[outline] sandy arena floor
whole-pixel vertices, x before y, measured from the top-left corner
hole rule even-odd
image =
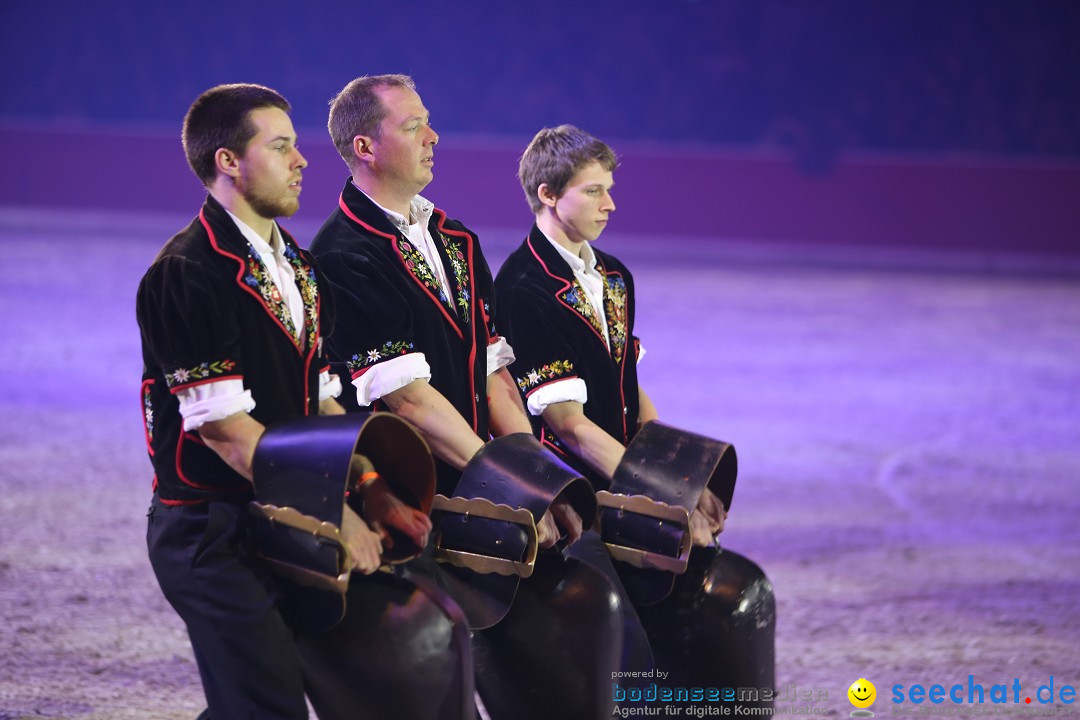
[[[811,692],[814,701],[778,702],[832,716],[848,716],[847,686],[862,676],[878,686],[877,716],[901,714],[890,698],[893,685],[979,683],[986,688],[1018,679],[1033,705],[961,705],[966,713],[1020,718],[1034,710],[1080,716],[1080,706],[1035,701],[1038,685],[1080,686],[1080,290],[1075,277],[919,267],[904,269],[743,257],[716,249],[696,258],[690,241],[622,238],[612,233],[600,242],[634,269],[639,295],[638,333],[649,352],[641,367],[645,386],[668,422],[734,442],[742,471],[724,543],[762,564],[775,585],[778,601],[777,667],[779,686]],[[138,279],[164,239],[188,219],[43,215],[11,210],[0,214],[0,244],[8,269],[0,286],[0,308],[8,322],[0,364],[0,720],[28,718],[191,720],[205,705],[183,626],[160,595],[145,556],[144,533],[151,474],[143,443],[138,396],[140,365],[133,301]],[[513,234],[494,234],[491,264],[496,268]],[[949,707],[905,704],[912,711]]]

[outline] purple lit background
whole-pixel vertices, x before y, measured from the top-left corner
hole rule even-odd
[[[976,682],[1080,685],[1080,499],[1080,84],[1080,8],[1072,2],[676,0],[516,3],[191,3],[150,7],[16,1],[0,9],[0,54],[6,87],[0,102],[0,148],[9,162],[0,184],[0,245],[7,260],[0,303],[8,322],[0,365],[0,718],[191,718],[201,709],[200,688],[182,627],[156,589],[141,540],[150,482],[137,402],[139,347],[132,306],[137,281],[162,242],[192,217],[204,193],[182,160],[179,121],[194,95],[217,82],[261,81],[288,96],[308,160],[300,213],[286,224],[305,243],[334,204],[346,171],[323,130],[327,98],[358,73],[411,72],[442,136],[428,198],[479,231],[494,269],[524,234],[530,219],[514,177],[517,155],[538,127],[571,121],[610,141],[621,156],[614,217],[601,245],[624,258],[638,278],[643,381],[668,422],[732,441],[740,452],[741,475],[725,544],[759,561],[776,585],[779,604],[778,677],[780,684],[827,690],[832,714],[847,715],[846,686],[863,676],[878,684],[877,714],[887,713],[892,684]]]

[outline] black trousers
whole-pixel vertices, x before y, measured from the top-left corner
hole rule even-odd
[[[163,593],[186,624],[201,677],[211,717],[224,720],[292,720],[308,718],[300,661],[292,632],[282,613],[282,598],[275,581],[253,556],[252,522],[243,503],[215,501],[193,506],[167,506],[155,496],[150,506],[147,539],[150,560]]]

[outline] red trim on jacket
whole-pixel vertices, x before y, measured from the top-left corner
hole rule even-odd
[[[580,376],[576,375],[569,375],[564,377],[556,378],[543,382],[525,393],[525,397],[527,398],[540,389],[554,383],[556,383],[572,379],[580,379]]]
[[[208,502],[208,499],[177,500],[160,498],[159,496],[158,501],[167,506],[191,506],[201,504]],[[156,485],[155,490],[156,492]]]
[[[409,269],[401,255],[399,244],[402,238],[396,234],[388,234],[373,227],[362,220],[349,209],[342,193],[339,197],[339,206],[348,217],[367,231],[390,240],[395,252],[405,271],[437,307],[459,337],[463,339],[463,334],[456,321],[447,311],[443,302],[437,298],[423,282]]]
[[[558,275],[552,272],[540,256],[531,242],[531,238],[526,238],[526,241],[532,254],[547,275],[554,279],[564,283],[562,288],[555,291],[554,295],[557,301],[572,312],[576,316],[593,332],[604,346],[607,350],[608,345],[604,338],[588,320],[575,308],[564,301],[560,295],[571,287],[573,283]]]
[[[196,381],[175,386],[170,388],[169,391],[171,394],[175,395],[181,390],[219,381],[230,379],[243,379],[243,375],[224,375],[218,377],[202,379]]]
[[[547,437],[549,433],[558,440],[558,436],[545,425],[542,425],[539,439],[542,446],[548,447],[555,453],[557,457],[564,458],[571,467],[574,467],[572,460],[580,460],[580,458],[576,458],[566,452]]]
[[[622,356],[619,362],[619,388],[622,410],[623,438],[622,442],[625,446],[628,442],[627,413],[627,404],[625,394],[625,371],[628,354],[628,349],[631,336],[629,326],[629,292],[628,290],[625,310],[627,326],[622,345]],[[607,272],[601,263],[605,276],[619,276],[625,288],[626,282],[621,273],[617,271]],[[607,323],[607,314],[605,308],[605,323]],[[609,356],[611,352],[609,347]]]
[[[297,339],[283,324],[280,320],[270,309],[261,295],[243,281],[243,277],[247,269],[246,260],[222,248],[219,244],[213,231],[205,217],[204,210],[201,209],[199,215],[200,221],[207,233],[212,248],[218,253],[226,257],[234,259],[239,265],[236,281],[238,286],[257,300],[267,314],[274,322],[289,338],[292,344],[296,348],[297,352],[303,354]],[[303,332],[299,337],[303,338]]]
[[[310,390],[309,373],[311,362],[317,350],[318,341],[304,351],[302,347],[305,327],[298,328],[299,339],[290,332],[266,304],[262,296],[242,281],[247,268],[245,260],[221,247],[218,243],[215,235],[204,215],[204,210],[200,210],[200,221],[207,233],[211,245],[216,252],[237,261],[239,268],[236,278],[237,285],[256,299],[270,318],[287,336],[298,353],[304,358],[302,410],[304,416],[310,415]],[[321,317],[321,292],[316,300],[316,323]],[[286,231],[279,228],[283,235],[287,237],[295,244],[295,239]],[[315,335],[317,339],[321,333],[321,327],[317,327]]]
[[[444,212],[437,208],[433,211],[440,216],[436,227],[440,232],[461,237],[466,241],[467,265],[469,269],[468,288],[470,303],[470,321],[473,331],[470,335],[469,373],[470,393],[473,397],[473,417],[472,426],[475,433],[479,427],[478,396],[475,379],[475,366],[477,361],[476,322],[476,308],[478,300],[475,291],[475,281],[473,247],[472,237],[468,232],[446,229],[444,224],[447,218]],[[464,336],[455,323],[455,329],[463,340]],[[485,323],[483,332],[487,333],[487,324]],[[485,387],[485,398],[487,393]]]
[[[178,436],[175,457],[175,469],[178,477],[182,482],[191,487],[198,489],[219,492],[242,492],[244,489],[231,489],[213,485],[206,485],[194,482],[188,478],[182,469],[182,454],[184,441],[186,437],[193,440],[198,437],[182,429]],[[198,443],[206,445],[200,438],[198,438]]]
[[[563,287],[555,292],[555,299],[581,320],[598,338],[603,343],[609,357],[613,359],[610,344],[610,338],[607,342],[602,335],[596,331],[595,327],[572,306],[565,302],[560,295],[571,287],[572,283],[560,276],[555,274],[550,270],[533,245],[529,236],[526,240],[530,251],[547,275],[554,279],[563,282]],[[630,337],[629,328],[622,343],[623,347],[622,359],[618,362],[620,378],[619,383],[619,390],[621,402],[623,433],[622,444],[626,445],[628,436],[627,425],[626,400],[624,387],[626,362],[628,354],[627,350]],[[601,260],[597,257],[597,262],[605,276],[617,275],[622,279],[622,273],[615,271],[609,273],[603,265]],[[608,322],[607,314],[605,310],[604,323]],[[629,314],[628,306],[625,311]]]
[[[304,416],[309,416],[311,403],[310,372],[312,362],[315,358],[320,344],[319,339],[321,336],[321,309],[322,293],[317,294],[315,306],[315,311],[316,322],[320,323],[316,329],[315,336],[315,340],[308,349],[304,364],[303,373],[304,392],[303,395],[303,412]],[[321,404],[318,398],[316,398],[316,405]],[[315,382],[319,381],[318,374]]]

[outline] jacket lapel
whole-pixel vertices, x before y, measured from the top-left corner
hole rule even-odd
[[[283,332],[287,334],[297,350],[302,352],[305,338],[309,348],[318,332],[318,299],[313,270],[300,256],[291,237],[282,230],[283,238],[289,238],[285,241],[286,255],[293,268],[297,285],[304,300],[305,332],[306,338],[297,331],[286,303],[260,256],[246,240],[222,206],[210,196],[200,212],[200,219],[215,251],[236,261],[240,267],[235,280],[243,290],[255,298]]]
[[[447,229],[445,225],[446,216],[441,210],[435,209],[429,231],[441,249],[440,256],[446,276],[451,287],[447,289],[447,294],[453,305],[457,320],[463,327],[470,325],[472,313],[473,291],[470,273],[472,252],[471,251],[472,238],[466,233]]]
[[[439,309],[446,321],[450,323],[460,338],[464,336],[451,308],[451,288],[442,288],[423,255],[410,240],[402,235],[382,210],[348,180],[339,200],[339,208],[353,221],[369,232],[387,239],[406,272],[412,280]],[[433,222],[429,229],[436,235]],[[453,277],[452,273],[448,272],[448,277]]]
[[[603,265],[603,261],[598,256],[597,265],[604,280],[603,301],[611,355],[617,363],[621,362],[624,356],[627,339],[627,291],[625,281],[620,272],[608,272]]]
[[[304,306],[304,330],[303,334],[304,346],[310,349],[315,346],[319,335],[319,303],[317,279],[314,268],[304,257],[292,236],[279,226],[285,245],[285,255],[294,272],[295,282]]]
[[[569,265],[552,245],[543,233],[534,225],[527,241],[531,248],[533,254],[548,276],[552,278],[553,293],[557,300],[591,328],[599,342],[604,345],[603,326],[582,286],[575,277]],[[605,305],[608,292],[605,286]]]

